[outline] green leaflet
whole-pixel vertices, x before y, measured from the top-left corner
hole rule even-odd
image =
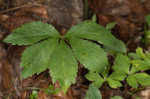
[[[118,52],[126,52],[126,48],[123,42],[115,38],[111,33],[111,32],[98,24],[94,23],[96,22],[89,21],[85,21],[71,28],[66,35],[67,38],[74,37],[83,38],[93,40],[95,40],[102,44],[108,48]]]
[[[118,54],[115,60],[115,62],[113,66],[113,70],[117,72],[125,73],[128,74],[129,73],[130,63],[130,59],[128,58],[129,57],[122,54]]]
[[[134,59],[142,59],[135,53],[132,52],[128,53],[129,58]]]
[[[146,21],[149,27],[150,27],[150,15],[147,15],[145,18]]]
[[[95,13],[92,17],[92,21],[95,22],[97,21],[97,17]]]
[[[33,89],[32,94],[30,94],[30,99],[37,99],[38,97],[38,93],[35,89],[34,91]]]
[[[146,60],[133,60],[131,61],[132,65],[131,72],[134,73],[140,71],[142,71],[150,69],[150,65],[149,62],[150,60],[148,59],[144,59]]]
[[[109,64],[104,71],[103,69],[103,73],[102,71],[101,74],[104,78],[107,78],[109,74],[110,68]]]
[[[74,57],[71,50],[65,43],[64,41],[61,41],[59,45],[54,51],[51,56],[50,65],[49,70],[50,68],[50,73],[52,77],[53,83],[56,83],[54,82],[59,81],[60,85],[61,85],[64,92],[66,92],[69,86],[73,83],[75,83],[75,79],[77,74],[78,66],[77,62]]]
[[[113,88],[117,88],[122,86],[121,82],[119,81],[123,81],[125,79],[126,75],[125,73],[117,72],[113,72],[107,79],[107,81],[110,87]]]
[[[11,43],[14,45],[30,45],[35,43],[41,40],[48,39],[46,38],[53,37],[58,37],[59,35],[59,33],[57,31],[52,25],[40,22],[31,22],[33,23],[28,23],[23,25],[19,28],[15,29],[8,37],[4,39],[4,42]]]
[[[150,75],[149,75],[145,73],[136,73],[135,76],[136,80],[137,78],[138,83],[142,85],[143,86],[150,86]]]
[[[110,87],[113,88],[117,88],[122,86],[123,85],[119,82],[121,81],[114,80],[110,78],[107,79],[107,80]]]
[[[39,73],[38,74],[43,71],[47,69],[48,67],[49,65],[50,67],[50,57],[52,53],[56,47],[57,45],[58,47],[58,39],[50,39],[46,40],[40,43],[35,44],[25,49],[25,50],[22,55],[21,60],[21,66],[25,68],[23,69],[22,74],[23,78],[25,78],[29,76],[31,76],[35,73]]]
[[[106,26],[106,29],[109,30],[113,29],[115,27],[116,23],[117,22],[110,22],[112,23],[108,23]]]
[[[137,95],[135,99],[142,99],[142,98],[138,96]]]
[[[72,45],[73,52],[77,59],[78,60],[79,60],[81,64],[82,64],[88,69],[92,72],[93,71],[97,71],[99,73],[103,71],[108,64],[107,56],[103,49],[98,45],[89,41],[80,39],[72,38],[70,40],[71,47]]]
[[[97,88],[100,88],[102,84],[106,81],[107,81],[110,87],[113,88],[117,88],[122,86],[123,85],[119,82],[122,81],[125,79],[126,75],[125,73],[115,72],[114,72],[109,76],[105,78],[101,77],[98,73],[94,72],[96,73],[92,72],[88,72],[90,73],[86,74],[86,78],[91,81],[92,81],[92,84],[91,85]]]
[[[84,76],[89,80],[93,82],[92,83],[91,85],[97,87],[95,88],[100,88],[101,86],[105,81],[99,74],[95,72],[96,73],[92,72],[90,72]]]
[[[121,81],[125,79],[126,75],[125,73],[119,72],[114,72],[108,77],[114,80]]]
[[[138,86],[139,84],[143,86],[150,86],[150,75],[149,75],[145,73],[138,73],[128,76],[127,81],[127,82],[130,86],[134,88],[138,88]]]
[[[120,96],[114,96],[112,97],[110,98],[112,99],[124,99]]]
[[[137,48],[136,51],[137,56],[143,59],[147,58],[146,57],[146,55],[144,53],[142,48]]]
[[[85,97],[85,99],[102,99],[102,97],[98,88],[95,87],[90,85]]]
[[[127,83],[133,88],[138,88],[138,84],[137,80],[134,75],[129,75],[126,80],[127,80]]]
[[[61,88],[54,88],[56,87],[50,84],[47,89],[46,87],[44,90],[44,92],[47,94],[58,94],[61,90]]]
[[[112,88],[117,88],[122,86],[121,82],[119,81],[123,81],[125,79],[126,75],[125,73],[119,72],[114,72],[110,75],[109,76],[107,79],[108,85]]]

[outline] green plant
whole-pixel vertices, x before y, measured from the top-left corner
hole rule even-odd
[[[136,96],[136,99],[142,99],[140,97]]]
[[[102,99],[101,93],[100,93],[99,89],[95,87],[90,85],[85,97],[85,99]]]
[[[54,86],[53,85],[49,85],[48,88],[45,88],[44,91],[46,94],[56,94],[61,90],[58,88],[54,88]]]
[[[38,92],[35,90],[33,90],[31,96],[30,94],[30,99],[37,99],[38,95]]]
[[[145,19],[147,24],[144,26],[144,35],[143,42],[146,44],[144,45],[148,45],[150,42],[150,29],[149,31],[150,25],[150,14],[146,16]]]
[[[148,14],[145,18],[145,19],[147,23],[149,27],[150,25],[150,14]]]
[[[108,23],[106,26],[106,29],[110,30],[114,28],[116,26],[116,22],[110,22],[112,23]]]
[[[18,28],[14,30],[12,34],[10,34],[6,39],[5,37],[4,42],[11,43],[14,45],[28,45],[28,46],[23,53],[21,59],[21,64],[19,64],[23,67],[22,76],[24,78],[31,76],[36,73],[38,74],[47,69],[51,70],[49,72],[52,78],[53,83],[57,82],[58,80],[61,87],[61,88],[65,93],[71,84],[75,83],[75,79],[77,75],[78,65],[78,61],[86,67],[90,72],[94,72],[99,73],[103,71],[106,67],[108,64],[107,55],[103,48],[98,44],[101,44],[109,49],[117,52],[121,52],[125,53],[126,49],[124,43],[114,37],[108,30],[92,21],[85,21],[71,28],[66,35],[63,36],[59,35],[58,31],[52,26],[52,25],[40,22],[34,22],[25,24]],[[97,43],[93,42],[97,40]]]
[[[110,70],[109,68],[103,72],[99,74],[100,73],[94,72],[88,72],[90,73],[86,74],[86,78],[91,81],[92,81],[92,85],[98,88],[102,86],[101,85],[105,82],[108,82],[108,85],[112,88],[117,88],[122,86],[122,85],[121,81],[125,80],[132,88],[138,88],[139,85],[146,86],[150,86],[150,75],[144,72],[145,70],[149,70],[150,68],[150,53],[143,53],[143,50],[141,48],[137,48],[136,53],[129,53],[129,55],[124,55],[120,53],[117,55],[113,66],[113,68],[112,66],[113,71],[110,75],[109,69]]]
[[[124,99],[120,96],[114,96],[112,97],[110,98],[112,99]]]
[[[139,85],[146,86],[150,86],[150,75],[144,72],[145,71],[150,69],[150,53],[143,53],[143,52],[142,48],[137,48],[136,53],[137,54],[133,53],[135,54],[131,53],[129,53],[130,58],[132,58],[129,62],[127,61],[125,62],[129,63],[130,61],[131,65],[132,66],[128,65],[127,64],[128,70],[127,68],[128,72],[125,73],[128,75],[127,79],[126,79],[128,84],[132,87],[134,88],[138,88]]]
[[[124,73],[120,72],[113,72],[113,73],[109,75],[109,67],[105,72],[98,74],[100,73],[94,72],[89,72],[89,73],[85,75],[88,80],[92,81],[92,84],[90,85],[96,86],[94,87],[100,88],[104,82],[107,82],[110,87],[113,88],[117,88],[122,86],[121,81],[123,81],[125,79],[126,75]]]

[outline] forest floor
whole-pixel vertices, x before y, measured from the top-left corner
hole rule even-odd
[[[144,26],[146,25],[145,16],[149,14],[150,10],[150,0],[88,0],[88,6],[87,2],[81,3],[82,0],[68,0],[68,5],[65,3],[61,3],[66,0],[63,0],[20,0],[0,0],[0,60],[0,99],[29,99],[29,96],[34,88],[41,88],[38,93],[38,99],[83,99],[88,88],[89,83],[87,79],[83,76],[86,74],[86,70],[83,68],[79,68],[79,70],[76,84],[72,85],[69,89],[66,95],[61,92],[56,95],[48,95],[44,93],[42,89],[47,87],[51,82],[51,78],[49,77],[48,70],[44,71],[38,75],[33,75],[33,76],[23,80],[20,80],[20,74],[21,70],[19,65],[20,63],[20,58],[22,53],[26,46],[12,46],[14,45],[4,43],[2,40],[15,29],[25,23],[30,22],[37,21],[41,21],[53,24],[62,34],[66,31],[73,25],[90,18],[94,14],[96,14],[98,23],[104,26],[111,22],[117,22],[116,26],[112,30],[113,35],[124,42],[126,44],[128,52],[134,52],[136,48],[140,46],[145,50],[150,51],[150,45],[144,45],[142,41],[144,34]],[[137,99],[134,97],[139,96],[143,99],[150,99],[150,89],[148,88],[131,93],[133,89],[128,87],[124,88],[112,89],[108,87],[105,83],[100,90],[104,99],[108,99],[112,96],[118,95],[124,97],[124,99]],[[71,10],[67,10],[60,12],[60,10],[50,10],[54,8],[59,9],[62,7],[62,9],[71,9],[67,6],[69,5],[73,6]],[[55,86],[57,89],[58,85],[56,82]],[[55,2],[51,5],[51,1]],[[71,13],[75,13],[76,17]]]

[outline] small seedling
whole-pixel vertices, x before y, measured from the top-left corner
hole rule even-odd
[[[61,90],[58,88],[55,89],[53,85],[49,85],[49,87],[45,89],[44,90],[45,93],[48,94],[56,94]]]
[[[144,53],[142,49],[143,48],[137,48],[136,51],[136,53],[132,54],[134,53],[129,54],[130,58],[127,56],[123,55],[119,55],[117,59],[116,60],[116,64],[115,64],[113,69],[115,70],[113,71],[117,71],[125,73],[127,76],[126,80],[129,85],[133,88],[138,88],[139,85],[144,86],[150,86],[150,75],[144,72],[145,70],[149,70],[150,68],[150,53]],[[125,60],[123,61],[127,64],[125,65],[123,65],[120,61],[119,63],[120,59],[123,60]]]
[[[134,57],[132,57],[133,53],[132,55],[129,54],[132,59],[130,60],[131,66],[128,65],[127,68],[128,66],[128,71],[127,75],[128,75],[127,79],[126,79],[128,84],[132,87],[134,88],[138,88],[139,85],[146,86],[150,86],[150,75],[144,72],[145,71],[150,69],[150,53],[143,53],[143,52],[142,48],[138,48],[136,51],[136,55],[135,53]]]
[[[135,99],[143,99],[137,96],[136,97]]]
[[[97,21],[97,17],[95,13],[92,17],[92,21],[95,22]]]
[[[149,44],[150,44],[150,29],[149,31],[150,25],[150,14],[146,16],[145,19],[147,24],[144,26],[144,36],[143,41],[146,46]]]
[[[107,82],[110,87],[113,88],[117,88],[122,86],[122,84],[121,82],[125,80],[128,84],[130,86],[133,88],[137,88],[140,86],[138,85],[145,86],[150,86],[150,75],[142,71],[149,70],[150,68],[150,53],[143,53],[143,50],[141,48],[137,48],[136,53],[130,53],[129,56],[121,54],[118,54],[115,60],[114,64],[112,68],[113,68],[113,71],[110,75],[109,70],[109,68],[102,73],[93,72],[89,72],[86,76],[87,79],[91,81],[92,81],[92,85],[98,88],[105,82]]]
[[[112,74],[108,75],[109,71],[109,69],[106,74],[106,72],[104,73],[105,72],[101,73],[101,76],[99,73],[95,72],[88,72],[90,73],[86,74],[86,78],[91,81],[92,81],[92,84],[90,84],[96,87],[99,88],[104,84],[102,83],[107,82],[110,87],[113,88],[117,88],[122,86],[121,81],[123,81],[125,79],[126,75],[124,73],[118,72],[113,72]]]
[[[38,92],[35,90],[33,90],[31,96],[30,94],[30,99],[37,99],[38,95]]]

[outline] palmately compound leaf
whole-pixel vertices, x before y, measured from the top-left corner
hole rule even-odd
[[[100,88],[101,86],[105,81],[97,72],[90,72],[84,76],[90,81],[92,81],[92,84],[90,85],[97,87],[95,88]]]
[[[126,80],[127,80],[127,83],[133,88],[138,88],[138,84],[137,79],[136,80],[134,73],[133,75],[129,75]]]
[[[71,38],[70,41],[71,47],[72,45],[73,52],[75,56],[80,62],[82,64],[88,69],[92,72],[95,71],[99,73],[103,71],[106,67],[108,64],[107,56],[103,49],[98,45],[92,42],[85,40],[75,38]]]
[[[73,83],[75,83],[75,79],[77,74],[78,66],[77,62],[72,53],[71,49],[66,45],[64,41],[61,41],[60,43],[55,50],[51,56],[50,65],[49,70],[50,68],[50,75],[52,76],[52,80],[54,84],[57,81],[59,81],[60,85],[61,86],[63,91],[66,92],[69,86]]]
[[[48,67],[49,65],[50,67],[50,58],[51,54],[58,45],[57,46],[58,40],[56,39],[50,39],[46,40],[40,43],[35,44],[25,49],[25,51],[23,53],[21,60],[21,65],[24,69],[23,68],[22,74],[23,78],[25,78],[29,76],[31,76],[35,73],[39,73],[47,69]]]
[[[150,86],[150,75],[149,75],[145,73],[137,73],[136,72],[135,77],[137,80],[137,82],[143,86]]]
[[[46,38],[53,37],[58,37],[59,35],[59,34],[55,28],[51,25],[46,23],[43,23],[39,21],[38,22],[34,22],[25,24],[23,25],[19,28],[15,29],[12,33],[13,34],[11,34],[4,39],[4,42],[11,43],[14,45],[30,45],[35,43],[41,40],[48,39]]]
[[[122,54],[118,54],[115,60],[115,62],[113,66],[113,70],[117,72],[120,72],[128,74],[129,73],[130,63],[130,59],[128,58],[129,57]]]
[[[99,89],[95,87],[90,85],[85,97],[85,99],[102,99],[101,93],[100,93]]]
[[[111,33],[111,32],[98,24],[94,23],[96,22],[89,21],[85,21],[71,28],[66,35],[67,38],[73,37],[84,38],[86,39],[98,41],[101,45],[102,44],[108,48],[118,52],[126,52],[126,48],[124,43],[121,41],[115,38]]]

